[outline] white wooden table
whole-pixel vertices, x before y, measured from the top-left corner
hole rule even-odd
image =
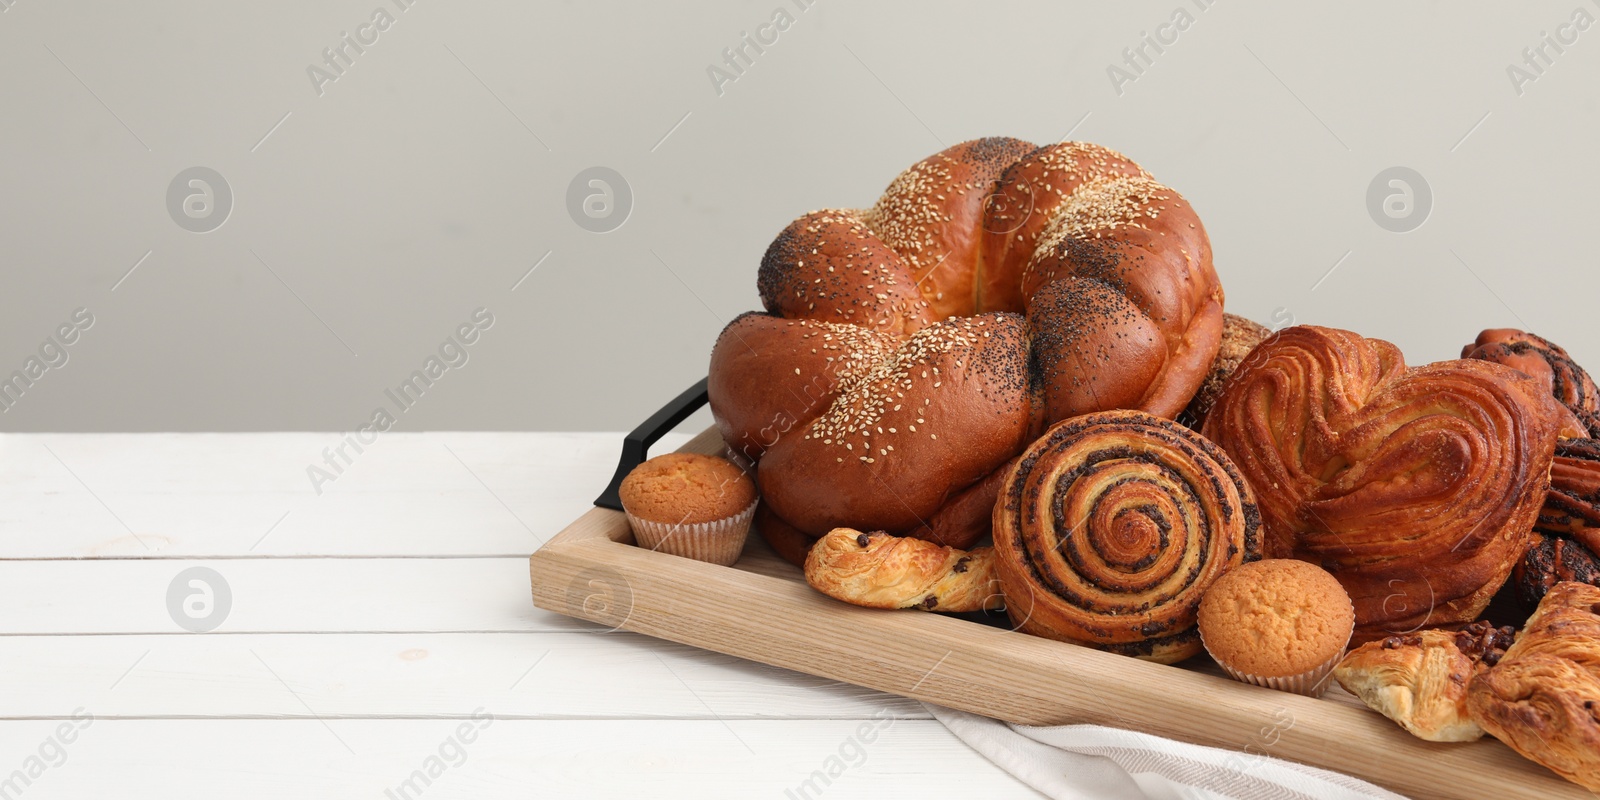
[[[392,798],[511,797],[933,797],[959,785],[989,799],[1039,796],[968,749],[912,701],[623,632],[610,632],[532,607],[527,555],[587,508],[613,469],[621,434],[517,433],[383,434],[350,462],[318,495],[306,473],[341,436],[296,434],[5,434],[0,441],[0,797]],[[850,743],[862,721],[886,713],[895,720],[867,745]],[[801,786],[809,775],[845,766],[820,793]],[[658,445],[658,453],[688,438],[677,433]]]

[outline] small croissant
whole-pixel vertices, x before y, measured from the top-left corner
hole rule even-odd
[[[969,552],[915,538],[894,536],[880,531],[867,533],[848,528],[835,528],[813,545],[804,563],[805,578],[812,587],[835,599],[864,607],[897,609],[908,608],[946,612],[964,612],[1004,608],[1004,601],[994,569],[994,553],[991,547],[978,547]]]

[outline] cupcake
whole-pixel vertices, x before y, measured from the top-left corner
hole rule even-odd
[[[1204,647],[1216,662],[1236,680],[1311,696],[1321,696],[1329,676],[1344,654],[1354,630],[1354,607],[1346,591],[1330,573],[1308,562],[1277,558],[1243,564],[1220,576],[1203,596],[1198,613],[1198,627]]]
[[[758,501],[755,484],[741,469],[725,459],[700,454],[672,453],[649,459],[627,474],[618,492],[638,546],[719,565],[732,565],[740,556]]]

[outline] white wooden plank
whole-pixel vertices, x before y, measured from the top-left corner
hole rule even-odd
[[[971,750],[935,721],[904,720],[866,729],[860,720],[796,721],[532,721],[492,718],[465,743],[460,721],[424,720],[96,720],[76,731],[71,744],[44,746],[56,758],[25,791],[28,798],[93,797],[164,800],[174,797],[225,797],[235,800],[294,798],[504,798],[553,797],[612,798],[886,798],[947,796],[952,786],[965,786],[995,800],[1040,797]],[[54,721],[0,722],[0,771],[8,774],[36,755],[62,723]],[[426,769],[431,756],[443,767],[431,784],[403,787],[414,771]],[[813,775],[842,767],[827,785]]]
[[[993,797],[1036,796],[968,750],[910,701],[626,633],[612,633],[531,607],[525,554],[584,511],[612,472],[619,434],[386,434],[318,497],[304,469],[340,437],[323,434],[189,435],[0,435],[0,560],[0,655],[0,679],[9,691],[0,726],[0,784],[43,747],[62,722],[22,717],[69,717],[80,707],[100,715],[27,790],[29,797],[108,796],[350,797],[395,791],[461,724],[429,717],[491,713],[498,717],[466,751],[470,759],[425,789],[428,797],[684,795],[697,797],[800,796],[890,796],[937,791],[956,778],[980,779]],[[213,635],[189,635],[169,614],[166,593],[176,574],[193,566],[214,569],[227,584],[232,607]],[[849,738],[862,718],[881,713],[898,718],[876,743],[857,751]],[[804,781],[842,752],[851,763],[830,787]],[[676,433],[657,449],[679,445],[688,435]]]
[[[322,559],[9,561],[0,563],[0,633],[185,633],[169,612],[166,593],[181,571],[202,566],[214,570],[231,593],[231,608],[216,633],[324,631],[519,631],[587,629],[583,623],[533,607],[526,558],[476,558]]]
[[[18,560],[0,562],[0,637],[9,634],[188,634],[168,606],[168,592],[175,582],[185,598],[202,590],[180,577],[196,567],[211,570],[212,596],[230,595],[230,607],[208,634],[320,632],[559,631],[600,630],[601,626],[534,607],[526,556],[497,557],[310,558]]]
[[[384,434],[360,455],[347,448],[350,464],[333,455],[344,472],[315,492],[306,467],[323,464],[323,448],[337,448],[342,438],[334,433],[217,434],[0,434],[0,558],[194,557],[256,555],[525,555],[589,508],[614,470],[622,433],[393,433]],[[654,448],[662,453],[688,441],[689,433],[671,433]]]
[[[0,718],[67,716],[80,705],[106,717],[204,716],[209,717],[304,717],[468,715],[482,705],[507,718],[865,718],[887,711],[898,717],[928,717],[921,704],[903,698],[622,631],[608,633],[163,636],[0,636],[0,683],[7,691]]]

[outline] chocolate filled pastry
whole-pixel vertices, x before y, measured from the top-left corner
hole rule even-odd
[[[1537,335],[1513,329],[1484,330],[1473,343],[1463,348],[1464,357],[1492,361],[1516,368],[1548,386],[1551,393],[1574,417],[1573,427],[1557,445],[1547,493],[1535,525],[1536,541],[1516,568],[1513,578],[1518,599],[1532,608],[1552,585],[1569,579],[1600,586],[1600,482],[1600,439],[1592,438],[1600,434],[1600,392],[1587,372],[1560,346]]]
[[[1488,732],[1524,756],[1592,791],[1600,791],[1600,588],[1568,581],[1557,585],[1548,592],[1516,640],[1496,666],[1473,679],[1468,688],[1467,707],[1474,720]]]
[[[758,464],[765,509],[805,537],[818,537],[839,526],[918,536],[946,545],[969,546],[990,531],[990,503],[1013,458],[1052,423],[1073,415],[1114,408],[1135,408],[1168,418],[1180,413],[1213,367],[1222,335],[1224,297],[1204,227],[1188,201],[1119,153],[1079,141],[1040,146],[999,136],[958,144],[910,166],[865,210],[822,210],[803,215],[780,231],[761,261],[756,283],[766,313],[744,315],[728,325],[713,349],[708,388],[712,411],[724,439],[745,463]]]
[[[1394,636],[1368,643],[1350,652],[1333,671],[1334,678],[1349,692],[1414,735],[1427,741],[1448,742],[1472,741],[1481,737],[1485,731],[1470,717],[1466,705],[1467,688],[1473,677],[1498,663],[1514,640],[1515,629],[1478,621],[1459,631],[1432,629],[1404,636]]]
[[[1600,436],[1600,391],[1585,370],[1559,345],[1534,334],[1514,329],[1488,329],[1481,332],[1475,341],[1463,348],[1462,357],[1491,361],[1515,368],[1547,384],[1553,396],[1575,415],[1591,437]]]
[[[1567,537],[1548,534],[1536,534],[1535,543],[1515,568],[1512,579],[1515,585],[1518,598],[1529,605],[1536,605],[1552,587],[1559,583],[1569,581],[1600,586],[1600,560],[1591,549]]]
[[[911,608],[944,612],[969,612],[1003,607],[1004,601],[994,571],[993,548],[981,547],[969,552],[914,538],[839,528],[818,539],[804,561],[806,582],[824,594],[847,603],[872,608],[899,609]]]
[[[1516,567],[1513,578],[1518,599],[1529,607],[1535,606],[1553,585],[1567,580],[1600,586],[1600,439],[1562,439],[1557,445],[1548,488],[1535,528],[1535,543]]]
[[[1078,417],[1056,425],[1027,449],[1004,485],[993,515],[998,572],[1010,619],[1021,631],[1165,663],[1181,661],[1202,649],[1195,622],[1202,593],[1227,569],[1259,556],[1259,518],[1251,490],[1220,448],[1172,421],[1135,411],[1110,411]]]
[[[1550,475],[1550,487],[1536,525],[1540,531],[1574,537],[1592,548],[1600,548],[1600,439],[1586,438],[1562,439],[1557,445]]]
[[[1206,421],[1203,432],[1225,450],[1257,492],[1264,524],[1265,556],[1299,558],[1323,566],[1344,584],[1356,608],[1357,643],[1432,627],[1449,627],[1476,620],[1529,547],[1565,412],[1538,381],[1515,369],[1484,360],[1456,360],[1408,368],[1394,344],[1335,329],[1300,326],[1281,331],[1250,353],[1229,381]]]

